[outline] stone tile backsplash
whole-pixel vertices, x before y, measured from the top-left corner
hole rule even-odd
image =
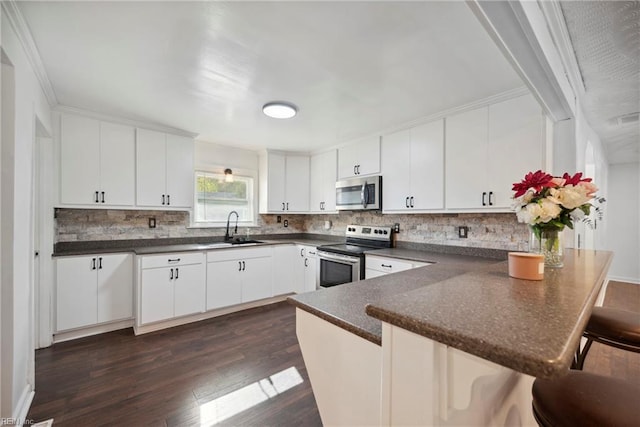
[[[277,222],[277,215],[258,215],[258,227],[247,228],[239,227],[239,235],[275,234],[298,233],[329,234],[336,236],[343,235],[347,224],[392,225],[399,222],[401,230],[395,240],[408,242],[522,251],[527,250],[529,233],[526,226],[518,223],[514,213],[500,213],[382,215],[375,212],[365,211],[323,215],[282,215],[288,222],[288,228]],[[224,228],[190,228],[189,211],[175,211],[73,209],[59,208],[55,210],[56,242],[191,237],[224,236]],[[462,239],[458,237],[458,226],[469,226],[468,238]],[[150,217],[156,218],[156,228],[152,229],[147,226]],[[330,225],[329,229],[324,229],[327,221]]]

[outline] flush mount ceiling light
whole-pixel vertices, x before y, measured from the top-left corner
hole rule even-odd
[[[296,106],[290,103],[281,101],[275,101],[267,103],[263,106],[263,110],[264,114],[270,117],[280,119],[286,119],[294,117],[297,113],[298,110]]]

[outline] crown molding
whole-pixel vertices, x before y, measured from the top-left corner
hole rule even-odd
[[[546,20],[555,45],[559,53],[569,80],[574,89],[577,88],[580,95],[585,95],[585,89],[583,77],[576,57],[571,38],[569,34],[564,15],[558,0],[547,0],[538,3]]]
[[[124,125],[177,135],[183,136],[195,139],[199,135],[196,133],[185,131],[185,130],[163,125],[161,124],[129,119],[110,115],[93,111],[59,104],[52,108],[53,111],[63,114],[67,114],[78,115],[91,118],[98,120],[116,123]]]
[[[54,90],[49,79],[37,48],[27,25],[19,9],[15,0],[5,0],[1,2],[2,8],[8,19],[27,57],[38,80],[50,107],[55,107],[58,103]]]

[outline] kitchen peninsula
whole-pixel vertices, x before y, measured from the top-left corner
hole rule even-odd
[[[535,425],[531,412],[530,390],[534,377],[553,378],[561,375],[568,369],[582,332],[600,292],[613,256],[609,251],[567,250],[564,269],[546,269],[544,281],[536,282],[509,278],[507,262],[463,256],[425,253],[410,251],[398,251],[396,256],[405,258],[411,254],[432,265],[355,283],[291,297],[289,301],[297,307],[297,333],[323,423],[333,425],[472,425]],[[385,256],[393,257],[396,250],[385,250]]]

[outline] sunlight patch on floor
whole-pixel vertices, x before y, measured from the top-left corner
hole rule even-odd
[[[214,425],[280,394],[302,383],[303,379],[295,367],[291,367],[213,400],[200,406],[200,423],[201,427]]]

